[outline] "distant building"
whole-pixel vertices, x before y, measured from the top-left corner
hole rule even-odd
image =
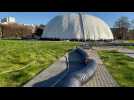
[[[16,23],[16,21],[15,17],[6,17],[2,19],[1,18],[1,23],[5,24],[12,23]]]
[[[111,28],[111,30],[113,34],[115,40],[121,40],[134,39],[134,30],[128,30],[125,28]],[[123,32],[126,31],[125,33]]]

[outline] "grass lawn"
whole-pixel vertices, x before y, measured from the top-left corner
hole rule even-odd
[[[134,50],[134,46],[123,46],[126,48]]]
[[[1,87],[6,86],[12,87],[16,86],[20,86],[22,85],[32,78],[38,73],[44,69],[46,69],[46,68],[60,57],[64,55],[67,51],[77,45],[79,43],[73,42],[59,42],[41,41],[32,41],[14,40],[0,40],[0,85]]]
[[[129,49],[133,49],[134,51],[134,46],[124,46]],[[128,43],[134,43],[134,40],[127,40]]]
[[[110,51],[102,50],[104,51],[99,51],[98,53],[103,61],[103,62],[106,66],[109,71],[112,75],[115,80],[117,81],[120,86],[129,87],[134,86],[134,58],[129,57],[125,55],[124,55],[121,53],[114,51]]]
[[[127,40],[127,42],[132,43],[134,43],[134,40]]]

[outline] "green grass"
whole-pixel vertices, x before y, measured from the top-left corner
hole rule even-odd
[[[103,61],[103,62],[106,66],[109,71],[112,75],[114,79],[118,82],[119,85],[125,87],[129,87],[134,86],[134,58],[129,57],[123,54],[116,51],[109,51],[103,50],[105,51],[99,51],[98,53]]]
[[[32,41],[14,40],[0,40],[0,85],[1,87],[5,86],[9,87],[20,86],[22,85],[32,78],[38,73],[44,69],[46,69],[46,68],[60,57],[64,55],[67,51],[77,45],[79,43],[73,42],[59,42],[41,41]]]
[[[134,50],[134,46],[123,46],[126,48]]]
[[[127,40],[127,42],[132,43],[134,43],[134,40]]]

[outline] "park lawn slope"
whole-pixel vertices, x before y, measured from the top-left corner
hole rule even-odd
[[[124,47],[130,49],[134,50],[134,46],[126,46]]]
[[[51,64],[55,61],[59,59],[58,58],[62,56],[72,48],[76,46],[78,44],[75,42],[65,42],[61,41],[57,42],[45,41],[30,41],[12,40],[0,40],[0,85],[1,87],[6,86],[8,87],[21,86],[32,78],[41,71],[45,69]]]
[[[114,51],[108,51],[104,50],[102,51],[98,51],[98,53],[103,61],[103,63],[104,63],[106,67],[109,71],[113,77],[118,83],[120,86],[127,87],[133,87],[134,85],[134,58],[129,57],[123,54],[113,50]]]

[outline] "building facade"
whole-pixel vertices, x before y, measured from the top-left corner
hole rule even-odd
[[[125,28],[111,28],[113,35],[115,40],[123,40],[134,39],[134,30],[129,30]]]
[[[1,18],[1,23],[6,23],[4,24],[11,23],[16,23],[16,21],[15,17],[6,17],[2,19]]]

